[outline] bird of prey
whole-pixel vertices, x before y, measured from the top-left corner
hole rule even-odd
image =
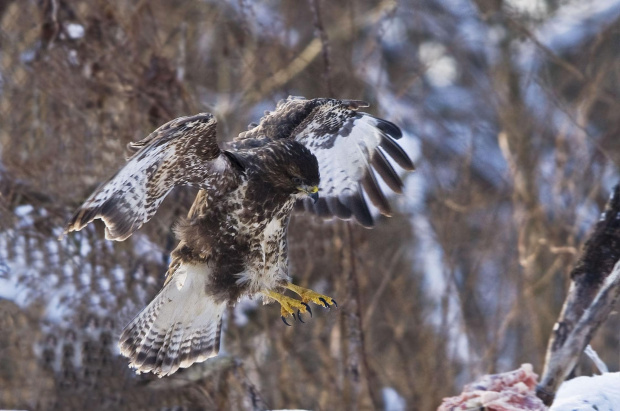
[[[384,214],[390,215],[389,204],[380,187],[375,172],[393,191],[402,192],[402,181],[387,159],[386,154],[406,170],[414,170],[414,164],[395,140],[401,137],[401,130],[392,123],[357,110],[369,105],[363,101],[289,97],[231,142],[220,147],[216,141],[216,119],[209,113],[177,118],[163,125],[141,141],[129,144],[131,155],[124,167],[98,188],[73,215],[66,226],[65,233],[81,229],[97,217],[106,224],[106,239],[123,241],[151,218],[164,198],[175,186],[189,185],[200,189],[187,217],[178,222],[175,231],[180,244],[173,250],[164,286],[151,302],[124,328],[119,343],[121,352],[138,372],[152,372],[162,377],[218,354],[222,314],[227,306],[236,302],[243,296],[262,296],[266,302],[275,300],[281,305],[282,320],[301,313],[311,313],[309,302],[328,307],[337,304],[332,298],[292,284],[287,269],[287,226],[294,206],[325,217],[354,218],[365,227],[373,226],[373,219],[363,194]],[[280,294],[287,288],[301,297],[297,299]]]

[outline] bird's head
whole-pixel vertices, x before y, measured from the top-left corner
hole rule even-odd
[[[297,177],[293,177],[293,181],[296,190],[295,194],[297,197],[301,197],[310,196],[314,202],[318,201],[319,195],[319,190],[318,185],[312,185],[304,183],[303,179]]]
[[[272,144],[270,148],[272,154],[267,156],[271,159],[269,178],[274,187],[285,191],[296,198],[301,198],[309,196],[316,202],[319,197],[319,184],[320,180],[318,162],[315,156],[302,144],[293,140],[281,140]]]

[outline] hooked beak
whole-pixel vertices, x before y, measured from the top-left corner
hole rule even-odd
[[[297,188],[302,192],[306,193],[313,201],[315,203],[318,201],[319,197],[319,190],[318,186],[302,186]]]

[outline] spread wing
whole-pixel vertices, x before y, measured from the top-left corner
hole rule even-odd
[[[135,143],[130,143],[129,148],[133,153],[124,167],[96,190],[73,215],[65,229],[64,233],[79,230],[96,218],[102,219],[106,226],[106,238],[121,241],[128,237],[152,217],[165,197],[176,185],[188,185],[204,189],[222,189],[236,181],[237,174],[228,156],[218,146],[216,140],[216,120],[211,114],[202,113],[188,117],[181,117],[164,124],[144,139]]]
[[[414,170],[414,164],[397,142],[402,135],[400,129],[392,123],[357,110],[369,106],[366,102],[353,100],[315,99],[311,100],[294,97],[279,102],[275,112],[267,112],[258,125],[239,135],[232,145],[238,148],[249,146],[261,138],[293,138],[303,143],[317,157],[321,178],[319,199],[315,204],[308,198],[303,201],[303,208],[320,216],[348,219],[353,216],[363,225],[369,227],[373,225],[373,220],[364,197],[363,192],[383,215],[391,215],[390,206],[378,183],[377,175],[395,192],[402,193],[403,184],[399,176],[388,161],[387,156],[391,157],[397,164],[406,170]]]

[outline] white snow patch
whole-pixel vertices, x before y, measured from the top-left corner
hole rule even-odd
[[[549,410],[551,411],[596,410],[603,411],[620,409],[620,373],[616,372],[590,377],[584,376],[575,378],[565,382],[561,385],[557,393],[556,398]]]
[[[124,281],[125,277],[125,272],[121,267],[117,266],[115,266],[110,270],[113,277],[116,282],[121,283]]]
[[[254,300],[247,297],[243,297],[235,306],[233,312],[233,320],[234,324],[238,327],[243,327],[249,322],[249,318],[247,312],[255,310],[259,305],[257,300]]]
[[[68,36],[72,39],[79,39],[85,36],[85,30],[83,26],[79,24],[75,23],[68,23],[65,27]]]
[[[427,67],[425,75],[428,81],[435,87],[444,87],[452,85],[455,81],[458,75],[458,66],[456,60],[447,54],[445,46],[441,43],[430,41],[420,43],[419,50],[419,55],[420,59]]]
[[[382,32],[381,40],[383,44],[387,47],[394,48],[399,48],[406,44],[404,40],[407,38],[407,25],[401,18],[395,17],[393,18],[384,20],[380,25],[380,29]]]
[[[29,214],[33,211],[34,211],[34,207],[32,205],[28,204],[26,205],[21,205],[15,208],[14,212],[15,216],[19,217],[23,217]]]
[[[73,284],[67,284],[56,289],[54,294],[47,304],[45,311],[45,319],[58,324],[62,324],[72,310],[71,305],[68,303],[71,298],[77,295],[77,290]]]
[[[24,228],[28,227],[32,225],[34,221],[32,215],[33,210],[34,212],[34,206],[27,204],[29,205],[20,205],[14,209],[14,214],[19,220],[16,226],[18,228]]]
[[[68,54],[68,58],[69,62],[72,66],[78,66],[80,63],[77,52],[76,50],[70,50]]]
[[[389,387],[382,388],[382,394],[384,405],[386,411],[403,411],[407,410],[406,403],[405,399],[393,388]]]
[[[27,306],[28,295],[28,291],[25,286],[21,285],[16,282],[16,278],[11,277],[5,278],[0,277],[0,299],[5,299],[13,302],[22,308]]]
[[[105,291],[110,291],[111,287],[111,285],[109,279],[105,277],[100,277],[98,280],[99,285],[102,290]]]
[[[541,0],[507,0],[506,5],[510,8],[519,13],[525,14],[533,18],[543,18],[547,14],[548,10],[547,3]]]

